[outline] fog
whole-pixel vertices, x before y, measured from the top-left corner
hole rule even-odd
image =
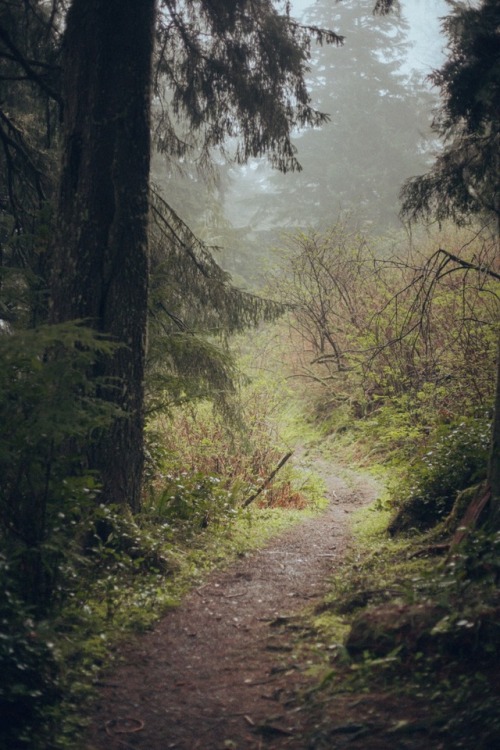
[[[445,0],[401,0],[400,4],[402,18],[409,23],[408,38],[412,46],[408,53],[406,65],[408,69],[416,70],[426,75],[434,68],[438,67],[444,59],[444,40],[441,33],[440,20],[446,14],[449,7]],[[317,5],[317,1],[305,0],[293,0],[291,4],[293,12],[300,20],[307,21],[308,17]]]
[[[398,195],[402,184],[409,177],[426,171],[435,143],[431,137],[430,124],[437,99],[425,77],[442,63],[444,43],[439,20],[447,11],[446,0],[402,0],[400,13],[382,17],[373,15],[374,0],[343,0],[337,4],[330,0],[292,0],[292,10],[301,21],[333,29],[347,37],[343,48],[322,47],[314,50],[310,76],[310,87],[313,104],[331,116],[331,122],[312,132],[297,133],[295,141],[303,171],[286,175],[271,170],[264,158],[230,171],[231,185],[225,196],[225,213],[232,224],[249,243],[261,248],[276,240],[280,232],[298,227],[326,228],[341,214],[352,214],[360,227],[382,232],[400,225]]]

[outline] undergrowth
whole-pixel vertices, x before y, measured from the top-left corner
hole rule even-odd
[[[484,750],[498,745],[500,734],[499,686],[496,667],[500,648],[500,596],[498,588],[500,577],[500,533],[473,532],[459,548],[449,551],[443,536],[443,527],[408,537],[390,538],[386,530],[391,511],[374,506],[357,513],[353,525],[355,543],[341,568],[332,580],[329,592],[307,622],[307,642],[321,641],[324,647],[316,657],[316,685],[305,697],[309,711],[317,718],[315,737],[329,737],[331,708],[340,693],[387,695],[397,719],[399,696],[404,696],[407,715],[398,730],[404,733],[423,732],[431,746],[446,748],[480,748]],[[318,740],[317,748],[327,747]]]
[[[7,679],[0,687],[0,746],[13,750],[74,750],[82,736],[83,720],[103,670],[111,664],[118,642],[150,627],[169,607],[176,606],[185,592],[203,580],[208,573],[265,542],[323,504],[324,486],[312,473],[289,462],[269,481],[280,460],[291,450],[278,425],[279,397],[263,382],[256,382],[241,391],[240,423],[230,423],[205,402],[151,418],[148,426],[147,455],[147,482],[141,514],[133,515],[104,503],[97,477],[72,473],[73,464],[63,451],[60,464],[33,462],[29,477],[23,479],[26,501],[36,506],[32,488],[41,486],[49,513],[43,527],[45,534],[37,548],[28,537],[19,555],[11,521],[1,529],[0,539],[11,541],[15,554],[0,556],[0,585],[5,595],[0,605],[0,666]],[[101,405],[99,399],[76,400],[70,413],[55,386],[52,359],[42,359],[46,343],[33,335],[32,352],[25,346],[16,360],[16,342],[8,340],[4,347],[13,351],[13,363],[0,399],[4,409],[30,408],[34,415],[43,417],[42,445],[55,432],[60,445],[68,445],[96,420],[94,413]],[[52,573],[42,607],[30,606],[19,593],[33,548],[42,556],[40,569]],[[32,445],[37,426],[17,418],[17,412],[5,423],[0,446],[11,465],[12,423],[19,434],[18,466],[26,466],[24,455]],[[94,346],[98,354],[104,343],[90,339],[80,346],[81,330],[68,330],[63,343],[68,342],[70,375]],[[33,513],[24,513],[26,533],[33,529]],[[69,381],[58,359],[56,370],[69,388]],[[25,381],[33,386],[32,407],[27,398]],[[22,473],[11,466],[12,488]],[[47,484],[48,466],[55,480]],[[80,406],[88,420],[81,419]]]
[[[85,722],[83,718],[94,697],[94,691],[104,669],[111,665],[117,646],[122,640],[149,629],[168,609],[179,604],[183,594],[192,587],[201,583],[211,570],[228,564],[303,518],[305,511],[249,508],[225,520],[180,536],[173,534],[171,524],[164,526],[143,516],[139,524],[132,518],[126,519],[103,507],[102,512],[112,530],[105,540],[97,540],[95,549],[82,563],[85,569],[75,570],[75,588],[68,593],[68,601],[55,618],[40,631],[29,618],[20,617],[25,624],[14,636],[20,645],[15,652],[22,678],[26,668],[35,670],[42,685],[38,690],[36,681],[31,681],[23,702],[36,700],[44,690],[43,712],[38,729],[39,745],[27,726],[25,737],[16,735],[16,744],[9,744],[9,749],[46,750],[47,735],[51,748],[74,748]],[[45,692],[53,682],[51,697]],[[52,669],[50,680],[43,675]],[[21,704],[14,695],[16,706]]]

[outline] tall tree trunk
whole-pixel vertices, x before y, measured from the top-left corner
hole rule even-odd
[[[53,323],[82,318],[97,330],[124,344],[115,354],[100,365],[99,375],[115,379],[115,387],[106,391],[105,397],[117,403],[125,412],[89,451],[89,466],[100,471],[106,503],[128,503],[135,510],[139,507],[143,464],[143,385],[147,322],[148,256],[147,233],[150,130],[151,66],[154,35],[155,0],[73,0],[68,14],[64,43],[64,139],[57,228],[51,289],[51,318]]]
[[[490,515],[492,524],[496,529],[500,529],[500,333],[499,335],[495,395],[490,453],[488,471],[488,483],[491,490],[491,511]]]

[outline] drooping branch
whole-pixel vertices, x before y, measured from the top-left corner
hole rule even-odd
[[[189,228],[156,190],[152,189],[151,209],[155,241],[153,245],[153,269],[152,298],[154,303],[156,289],[165,281],[170,291],[170,307],[174,296],[179,301],[180,309],[169,310],[183,320],[189,319],[188,328],[197,327],[215,333],[217,329],[226,333],[235,333],[264,321],[274,320],[284,312],[286,305],[237,288],[231,282],[231,277],[215,260],[212,253],[213,249],[204,244]],[[189,295],[189,302],[186,306],[186,295]]]
[[[374,14],[386,15],[395,9],[399,9],[399,0],[377,0],[374,9]]]
[[[48,84],[40,74],[36,71],[34,66],[39,64],[30,61],[26,58],[14,43],[7,31],[4,27],[0,25],[0,39],[11,52],[14,59],[26,73],[28,79],[36,83],[39,88],[59,105],[61,115],[63,108],[63,101],[58,91]]]

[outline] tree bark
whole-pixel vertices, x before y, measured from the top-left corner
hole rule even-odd
[[[113,356],[104,360],[93,374],[113,379],[114,385],[103,393],[105,398],[116,403],[126,413],[88,449],[89,467],[100,472],[105,502],[128,504],[136,511],[140,504],[143,462],[143,385],[147,324],[148,256],[147,229],[150,144],[150,116],[152,52],[154,36],[155,0],[73,0],[68,14],[64,42],[64,104],[63,149],[56,239],[52,262],[51,305],[51,322],[84,319],[96,330],[123,344]]]
[[[489,462],[488,471],[488,484],[491,491],[490,510],[490,517],[492,525],[496,529],[500,529],[500,333],[499,335],[497,358],[497,367],[495,393]]]

